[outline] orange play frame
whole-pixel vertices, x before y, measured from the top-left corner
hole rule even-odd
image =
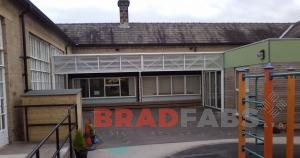
[[[287,77],[288,81],[287,86],[288,86],[287,93],[287,126],[286,130],[287,134],[286,145],[286,158],[294,158],[294,141],[295,119],[295,115],[296,97],[295,99],[296,91],[296,83],[295,81],[296,75],[300,75],[300,72],[293,72],[289,71],[288,73],[272,73],[273,68],[272,68],[271,64],[267,64],[264,70],[264,75],[247,75],[247,69],[240,69],[238,75],[239,73],[239,92],[238,111],[239,115],[238,130],[238,140],[239,138],[238,147],[238,158],[246,158],[246,152],[248,152],[255,156],[259,157],[268,158],[272,158],[273,156],[273,102],[272,98],[273,92],[273,81],[272,83],[274,77]],[[245,130],[244,115],[245,107],[246,89],[245,78],[249,77],[249,78],[254,76],[259,77],[259,76],[264,78],[264,101],[263,105],[264,111],[263,110],[264,116],[264,136],[263,134],[264,140],[264,149],[263,156],[251,150],[246,147],[245,134],[244,135]]]

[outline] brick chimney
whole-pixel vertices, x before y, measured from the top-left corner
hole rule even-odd
[[[129,23],[128,8],[130,4],[130,1],[128,0],[119,0],[118,3],[118,4],[120,11],[120,27],[125,28],[129,28]]]

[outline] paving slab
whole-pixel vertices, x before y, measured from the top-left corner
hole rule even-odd
[[[190,114],[190,116],[195,116],[197,119],[197,121],[189,123],[187,127],[181,127],[179,124],[171,128],[164,128],[156,127],[158,128],[153,128],[146,126],[141,127],[137,128],[128,128],[124,127],[120,128],[111,127],[105,128],[96,128],[96,133],[100,138],[102,140],[102,144],[97,146],[97,148],[110,148],[124,146],[149,145],[148,144],[174,143],[181,142],[190,142],[203,140],[226,139],[233,139],[237,137],[237,129],[234,127],[229,128],[213,127],[196,127],[204,108],[197,108],[196,114]],[[93,111],[85,111],[83,114],[85,120],[89,119],[93,120],[94,116]],[[134,115],[133,124],[135,123],[140,113],[141,109],[132,109]],[[155,120],[159,120],[158,112],[158,108],[151,108],[152,114]],[[219,124],[220,122],[220,111],[214,110],[215,116]],[[181,108],[170,108],[176,110],[180,115]],[[112,119],[114,116],[114,112],[113,110]]]
[[[16,143],[6,145],[2,148],[0,150],[0,158],[23,158],[31,152],[37,144],[22,142],[14,142]],[[54,144],[45,144],[40,150],[40,156],[41,158],[48,157],[52,157],[52,156],[56,150],[56,145]],[[68,146],[64,146],[61,150],[61,155],[66,155],[69,150],[68,151]]]

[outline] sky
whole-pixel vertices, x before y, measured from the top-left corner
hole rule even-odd
[[[129,21],[132,22],[291,22],[300,21],[300,0],[130,0],[129,15]],[[57,23],[94,23],[119,22],[119,9],[117,5],[118,0],[30,0],[39,8],[52,20]]]

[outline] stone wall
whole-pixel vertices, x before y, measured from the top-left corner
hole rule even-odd
[[[23,136],[21,132],[22,127],[20,110],[16,110],[13,106],[20,105],[21,101],[20,97],[24,92],[25,88],[24,79],[24,67],[23,58],[22,33],[20,15],[23,10],[23,8],[15,2],[10,0],[0,0],[0,16],[3,20],[4,44],[5,50],[4,54],[5,66],[6,73],[5,76],[6,83],[7,105],[9,136],[10,141],[18,140],[22,140]],[[62,50],[66,50],[65,49],[67,42],[62,39],[59,35],[48,26],[44,24],[34,16],[29,13],[25,14],[26,41],[26,49],[29,56],[29,34],[32,34],[48,42]],[[29,84],[31,81],[30,72],[29,74]]]

